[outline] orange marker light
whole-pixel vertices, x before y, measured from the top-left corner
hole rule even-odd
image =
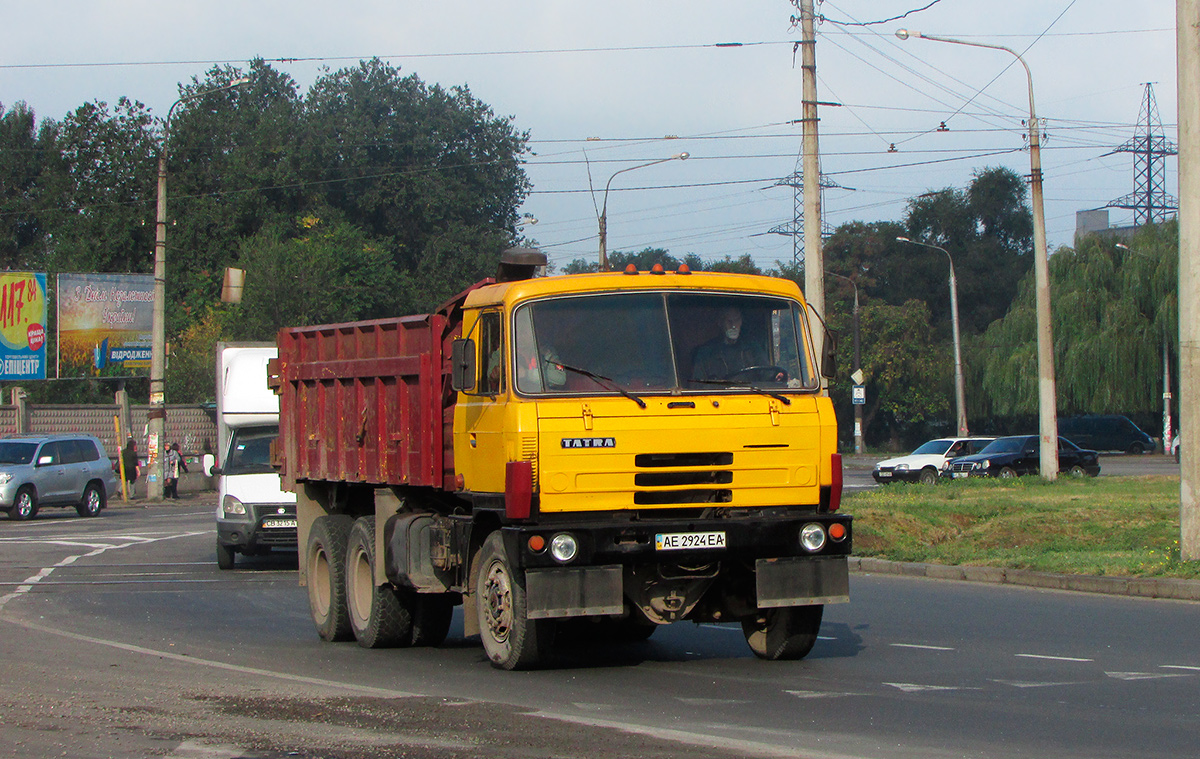
[[[842,541],[846,536],[846,531],[845,526],[839,523],[834,523],[828,527],[828,536],[835,541]]]
[[[660,275],[665,273],[663,266],[659,263],[657,263],[652,266],[651,273]]]
[[[539,553],[545,549],[545,541],[543,537],[539,535],[534,535],[528,538],[527,545],[532,552]]]
[[[676,273],[680,275],[686,275],[691,273],[690,267],[686,264],[681,263],[678,268]]]
[[[624,273],[628,275],[634,275],[638,274],[638,270],[635,264],[629,263],[625,268]]]

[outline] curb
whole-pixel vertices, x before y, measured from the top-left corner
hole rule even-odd
[[[899,562],[867,557],[849,557],[850,571],[938,579],[1013,585],[1046,589],[1063,590],[1148,598],[1200,601],[1200,581],[1171,578],[1109,577],[1082,575],[1068,575],[1008,568],[946,565]]]

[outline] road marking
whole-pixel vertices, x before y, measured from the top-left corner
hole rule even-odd
[[[1045,655],[1021,653],[1017,653],[1016,657],[1044,660],[1085,663],[1090,662],[1094,662],[1094,659],[1088,658],[1083,658]]]
[[[676,697],[676,699],[686,704],[694,706],[714,706],[721,705],[750,703],[750,700],[738,699],[718,699],[700,698]]]
[[[848,692],[829,692],[817,691],[795,690],[785,690],[784,692],[795,697],[802,699],[832,698],[865,695],[861,694]]]
[[[1104,672],[1108,677],[1125,681],[1130,681],[1160,679],[1183,677],[1189,676],[1181,673],[1155,673],[1133,672]]]
[[[127,542],[117,544],[109,543],[92,544],[70,543],[71,547],[89,547],[93,549],[85,553],[66,557],[52,566],[43,567],[36,573],[17,585],[16,589],[5,595],[0,597],[0,612],[12,600],[31,591],[37,584],[52,574],[54,570],[70,566],[79,560],[99,555],[106,551],[174,539],[204,534],[203,532],[188,532],[167,535],[163,537],[151,538],[136,536],[120,536]],[[63,544],[59,539],[32,541],[54,545]]]
[[[898,643],[891,643],[890,646],[895,647],[923,650],[940,651],[953,651],[957,649],[949,647],[929,645]]]
[[[971,690],[983,690],[977,687],[947,686],[932,685],[909,683],[900,683],[884,682],[883,684],[896,688],[906,693],[948,691]]]
[[[73,640],[107,646],[127,652],[196,665],[259,677],[271,677],[287,681],[350,691],[367,695],[390,698],[404,698],[418,696],[422,694],[299,675],[233,664],[226,662],[206,659],[190,655],[173,653],[71,632],[1,615],[0,620],[30,630],[56,635]]]
[[[1047,682],[1025,681],[1018,681],[995,679],[990,681],[1018,688],[1027,688],[1050,687],[1072,685],[1080,684],[1078,681],[1074,682],[1069,681],[1063,682]]]
[[[1177,669],[1191,671],[1200,671],[1200,666],[1180,665],[1158,665],[1162,668],[1173,669]]]

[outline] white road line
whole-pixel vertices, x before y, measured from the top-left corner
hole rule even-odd
[[[1131,681],[1188,677],[1188,675],[1180,673],[1156,673],[1134,672],[1107,672],[1106,670],[1105,675],[1111,678],[1126,681]]]
[[[1180,665],[1158,665],[1162,668],[1171,669],[1175,669],[1200,672],[1200,666]]]
[[[916,649],[920,650],[941,651],[953,651],[957,649],[949,647],[929,645],[898,643],[891,643],[890,646],[894,647]]]
[[[16,589],[9,593],[0,597],[0,611],[13,599],[29,592],[36,585],[47,577],[56,569],[70,566],[80,559],[99,555],[109,550],[124,548],[131,546],[204,534],[197,532],[188,532],[160,538],[146,538],[130,536],[126,537],[127,542],[118,544],[98,544],[86,553],[66,557],[52,566],[42,568],[35,574],[20,583]],[[80,547],[90,547],[84,544]]]
[[[976,687],[952,686],[945,686],[921,684],[909,683],[899,683],[885,682],[882,684],[896,688],[906,693],[948,691],[971,690],[982,690],[982,688]]]
[[[1045,660],[1083,663],[1090,662],[1094,662],[1094,659],[1088,658],[1084,658],[1044,655],[1022,653],[1017,653],[1015,657]]]
[[[1052,682],[1020,681],[993,679],[990,681],[1018,688],[1030,688],[1049,687],[1073,685],[1080,684],[1080,681]]]
[[[140,646],[80,634],[49,627],[28,621],[0,616],[1,621],[35,631],[56,635],[70,639],[110,647],[124,651],[184,663],[209,667],[259,677],[271,677],[287,681],[332,688],[386,698],[404,698],[417,696],[421,694],[336,681],[244,666],[187,655],[152,649]]]
[[[804,699],[833,698],[839,697],[860,696],[865,694],[846,692],[830,692],[818,691],[796,690],[785,690],[784,692],[797,698]]]

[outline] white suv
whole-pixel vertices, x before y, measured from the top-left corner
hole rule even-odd
[[[108,496],[119,487],[109,459],[105,454],[103,443],[90,435],[58,435],[1,439],[0,444],[0,510],[7,511],[11,520],[31,519],[42,506],[75,507],[81,517],[97,516],[106,505]]]
[[[881,461],[876,464],[873,471],[874,480],[879,483],[888,483],[897,481],[933,484],[937,482],[942,465],[947,461],[956,457],[970,455],[978,452],[995,438],[985,437],[957,438],[959,437],[937,439],[926,442],[908,455]]]

